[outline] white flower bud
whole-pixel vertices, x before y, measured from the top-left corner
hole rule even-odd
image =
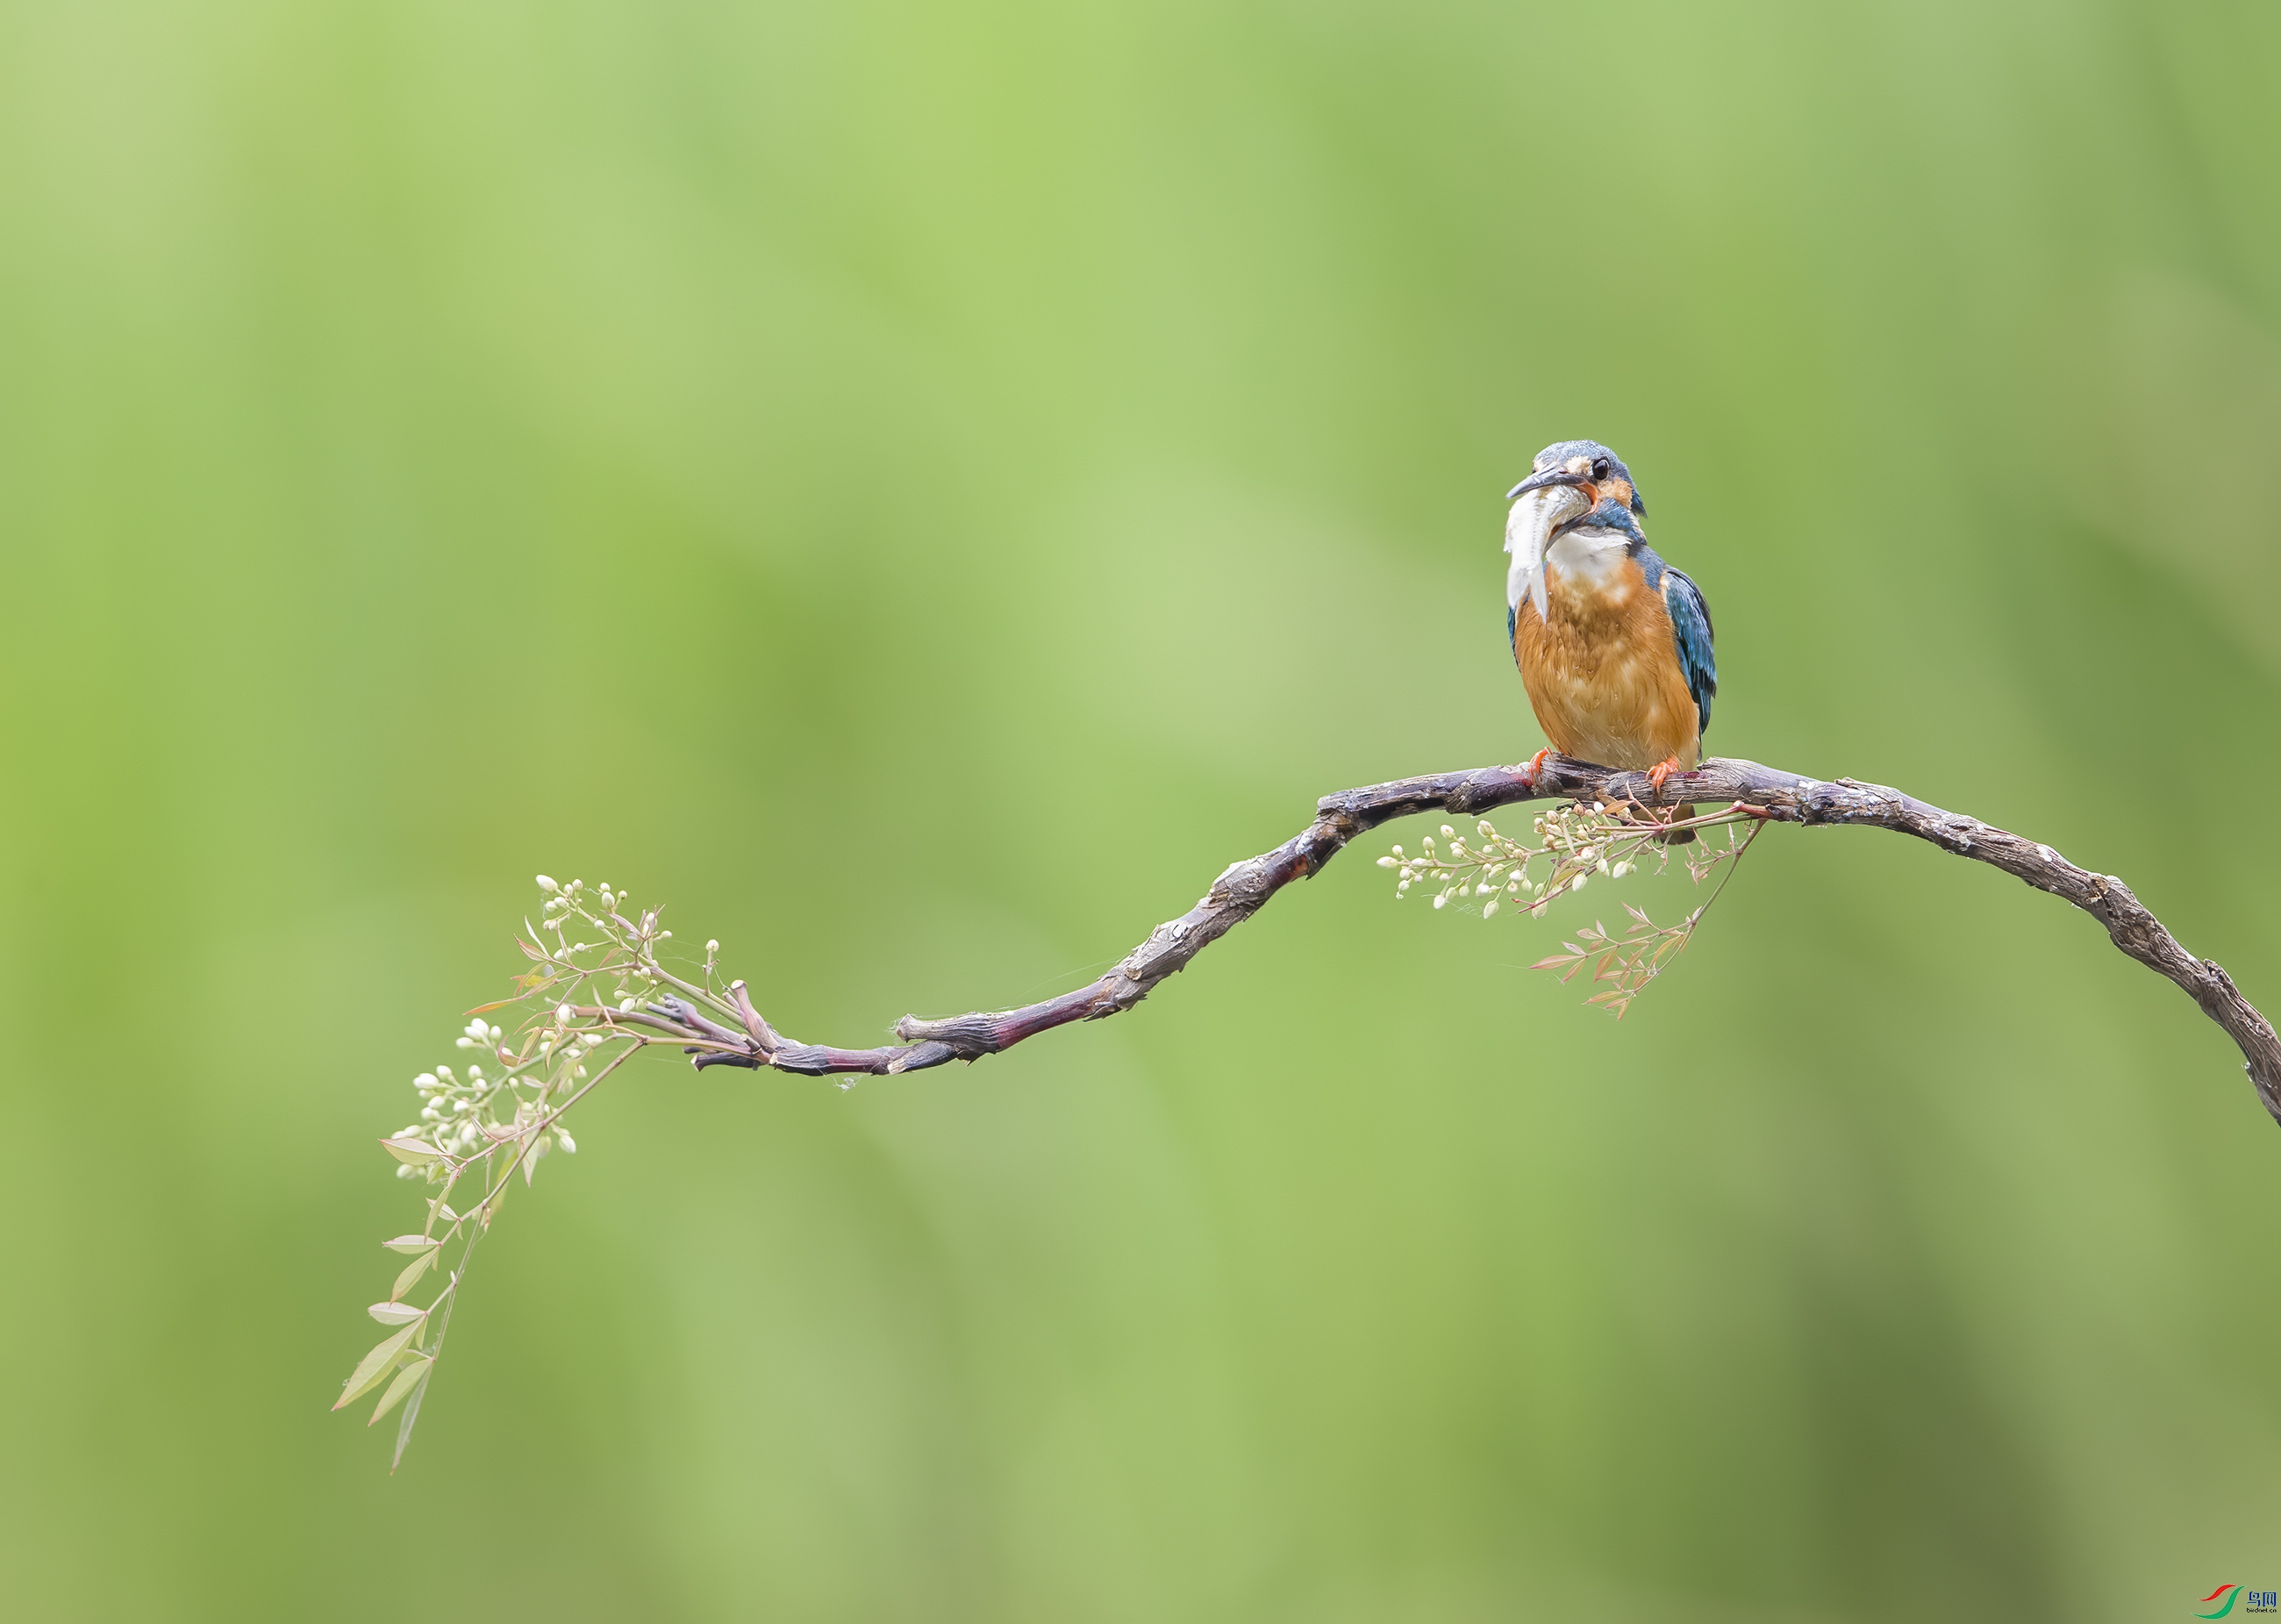
[[[1396,844],[1391,848],[1392,854],[1398,858],[1403,855],[1403,849],[1401,845]]]
[[[1611,877],[1616,878],[1622,878],[1633,870],[1633,864],[1627,861],[1618,862],[1611,871]]]
[[[1585,874],[1578,874],[1574,880],[1571,889],[1575,892],[1580,892],[1585,887],[1589,876]]]
[[[416,1090],[426,1091],[432,1090],[437,1087],[437,1079],[434,1074],[422,1072],[414,1079],[414,1085]]]
[[[550,893],[557,892],[560,888],[556,881],[543,873],[536,877],[537,886],[543,891]]]
[[[658,932],[658,940],[670,940],[674,933],[669,930]]]
[[[468,1049],[475,1047],[474,1040],[463,1035],[455,1040],[455,1046],[460,1048]]]
[[[556,1014],[558,1021],[567,1025],[576,1018],[572,1006],[566,1002],[559,1006]]]
[[[1397,896],[1406,893],[1412,882],[1409,878],[1405,877],[1400,880],[1397,885]]]
[[[1438,910],[1444,907],[1448,899],[1447,893],[1437,894],[1434,901],[1434,908]]]
[[[718,940],[708,940],[706,945],[707,952],[711,955],[719,952],[720,945]]]
[[[636,1001],[630,997],[621,1000],[618,1008],[621,1012],[632,1012],[636,1008]]]
[[[1482,916],[1485,919],[1492,916],[1498,911],[1499,904],[1497,900],[1493,899],[1484,905],[1482,911]]]
[[[558,1128],[555,1132],[561,1148],[565,1153],[575,1154],[576,1148],[572,1137],[566,1132]]]
[[[1391,869],[1397,866],[1396,860],[1390,856],[1381,856],[1375,865],[1381,868]]]
[[[1446,824],[1441,826],[1440,832],[1445,839],[1454,837],[1455,831],[1451,825]]]

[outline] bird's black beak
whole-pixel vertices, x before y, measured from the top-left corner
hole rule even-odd
[[[1589,483],[1585,476],[1563,470],[1556,469],[1534,476],[1513,487],[1508,493],[1506,500],[1510,501],[1528,491],[1557,486],[1585,487]]]

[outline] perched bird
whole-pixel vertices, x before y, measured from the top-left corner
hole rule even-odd
[[[1670,773],[1697,766],[1717,685],[1711,615],[1697,584],[1651,549],[1639,525],[1645,507],[1622,460],[1596,441],[1558,442],[1536,454],[1531,476],[1512,489],[1504,549],[1513,556],[1508,580],[1508,637],[1533,709],[1553,750],[1603,767],[1646,771],[1659,792]],[[1539,767],[1550,751],[1539,751],[1530,767]]]

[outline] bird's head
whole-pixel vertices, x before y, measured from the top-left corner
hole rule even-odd
[[[1606,446],[1587,439],[1555,443],[1535,455],[1532,474],[1507,493],[1512,506],[1504,549],[1513,556],[1508,580],[1508,607],[1516,611],[1524,594],[1532,598],[1541,617],[1545,610],[1544,553],[1551,539],[1574,530],[1603,529],[1635,537],[1639,534],[1634,514],[1644,516],[1644,504],[1625,465]]]
[[[1534,458],[1532,474],[1507,493],[1509,502],[1534,491],[1566,487],[1578,492],[1582,498],[1584,513],[1612,499],[1641,517],[1645,515],[1644,505],[1626,466],[1608,447],[1589,440],[1559,442],[1545,448]]]

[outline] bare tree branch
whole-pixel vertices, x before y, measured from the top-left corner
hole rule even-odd
[[[1191,910],[1158,926],[1120,965],[1086,987],[1018,1009],[929,1020],[906,1015],[894,1026],[900,1044],[858,1051],[809,1045],[780,1035],[757,1012],[742,981],[731,986],[746,1030],[740,1034],[707,1019],[684,1001],[668,998],[653,1004],[689,1040],[696,1066],[726,1064],[814,1075],[847,1072],[892,1074],[990,1055],[1069,1022],[1102,1018],[1131,1009],[1221,936],[1254,914],[1288,883],[1318,873],[1348,842],[1387,822],[1431,811],[1478,816],[1499,807],[1546,799],[1667,806],[1716,802],[1754,810],[1769,820],[1812,825],[1864,824],[1914,835],[1953,854],[1992,865],[2092,915],[2122,952],[2177,985],[2238,1043],[2262,1103],[2281,1122],[2281,1039],[2216,963],[2191,955],[2116,877],[2090,873],[2045,847],[1965,816],[1950,813],[1891,789],[1847,779],[1823,782],[1743,761],[1713,758],[1697,770],[1671,775],[1659,795],[1644,774],[1620,772],[1554,755],[1534,777],[1524,766],[1426,776],[1341,792],[1321,800],[1314,823],[1273,851],[1230,865]]]

